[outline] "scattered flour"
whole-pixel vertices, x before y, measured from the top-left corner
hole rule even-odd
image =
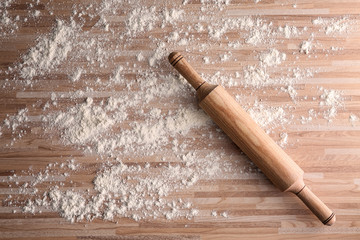
[[[85,103],[79,105],[68,109],[66,112],[62,112],[52,115],[43,118],[43,121],[49,123],[49,126],[58,128],[61,132],[62,140],[67,144],[85,144],[89,142],[96,141],[99,135],[100,135],[106,131],[114,125],[116,121],[120,121],[126,118],[126,114],[118,116],[117,120],[107,115],[103,108],[100,106],[93,106],[93,98],[87,98]]]
[[[225,54],[221,54],[220,57],[221,62],[225,62],[229,60],[231,55],[231,53],[223,53]]]
[[[268,107],[263,104],[256,101],[253,106],[253,107],[247,110],[247,111],[254,121],[268,133],[274,128],[279,126],[283,126],[288,122],[290,121],[285,111],[282,107]]]
[[[297,94],[297,92],[295,88],[291,85],[286,86],[288,87],[281,87],[281,91],[283,91],[289,94],[290,98],[295,102]]]
[[[24,55],[22,59],[24,61],[20,65],[20,75],[23,79],[27,80],[27,85],[31,84],[31,80],[36,76],[42,76],[47,73],[51,70],[55,68],[64,61],[67,57],[72,48],[72,41],[76,32],[76,24],[74,21],[69,24],[61,20],[57,20],[56,26],[49,35],[41,38],[40,39],[35,47],[33,47]]]
[[[203,57],[203,60],[204,64],[209,64],[210,62],[210,61],[209,57]]]
[[[259,59],[260,60],[259,64],[246,66],[243,71],[243,77],[244,79],[242,83],[245,87],[249,88],[258,89],[263,87],[270,86],[283,83],[291,79],[283,78],[277,78],[271,77],[270,73],[271,67],[279,65],[286,60],[286,54],[280,52],[276,49],[271,49],[260,54]],[[291,81],[287,83],[287,84],[291,84]]]
[[[342,99],[341,92],[337,90],[332,90],[334,89],[328,90],[329,89],[320,88],[320,92],[321,90],[323,92],[320,97],[322,101],[320,101],[320,106],[328,106],[332,107],[341,106],[342,104]]]
[[[76,82],[79,81],[80,78],[83,71],[81,68],[78,68],[70,77],[70,78],[72,82]]]
[[[166,23],[171,23],[171,24],[175,22],[183,19],[184,11],[184,10],[179,9],[175,9],[175,8],[168,10],[170,9],[165,8],[165,10],[163,12],[164,18],[162,27],[164,27]]]
[[[78,169],[79,166],[80,165],[75,163],[75,159],[72,159],[68,161],[67,167],[72,170],[74,171]]]
[[[300,120],[301,124],[305,124],[310,123],[313,119],[317,118],[318,114],[314,109],[310,109],[308,112],[308,116],[307,117],[303,116],[300,117]]]
[[[323,31],[324,30],[326,35],[338,34],[346,32],[349,28],[351,23],[348,18],[349,17],[343,17],[339,19],[337,18],[325,18],[317,17],[319,18],[313,20],[312,23],[315,25],[319,25],[323,27]]]
[[[245,87],[252,88],[259,88],[270,85],[274,84],[273,80],[270,76],[267,71],[267,68],[262,66],[263,65],[254,65],[252,66],[248,66],[244,68],[243,73],[244,82],[243,83]]]
[[[265,52],[260,55],[260,59],[262,63],[266,66],[272,66],[279,65],[284,61],[286,60],[286,55],[285,53],[281,53],[276,49],[272,49],[267,52]]]
[[[11,117],[4,120],[4,127],[5,127],[11,130],[13,134],[16,132],[17,128],[22,127],[24,127],[24,123],[25,125],[29,120],[27,115],[28,111],[27,107],[23,109],[19,110],[17,114],[16,115]]]
[[[302,53],[309,54],[309,53],[312,48],[312,42],[310,41],[303,41],[300,45],[300,53]]]
[[[32,15],[34,17],[39,17],[41,13],[39,10],[35,10]]]
[[[152,30],[155,26],[159,18],[156,7],[154,6],[150,8],[142,7],[133,9],[128,16],[126,23],[127,25],[127,35],[133,37],[141,33],[147,32]]]
[[[18,29],[19,28],[17,23],[20,19],[20,17],[19,16],[13,17],[10,15],[8,9],[14,1],[15,0],[2,0],[0,3],[0,38],[3,37],[7,36],[16,32]]]
[[[296,37],[301,34],[301,32],[297,27],[293,26],[285,25],[284,27],[280,26],[278,29],[278,32],[284,35],[285,38],[290,39],[292,37]]]
[[[204,112],[196,109],[183,108],[178,110],[174,115],[164,118],[161,116],[154,121],[154,118],[146,122],[135,122],[131,124],[132,129],[124,130],[118,135],[105,138],[101,141],[94,141],[95,147],[98,153],[114,152],[116,149],[121,150],[125,153],[134,153],[147,151],[149,153],[159,150],[169,143],[169,137],[174,137],[178,134],[184,135],[192,128],[199,128],[205,126],[209,123],[209,119]]]
[[[270,27],[271,23],[268,23],[262,19],[258,18],[246,17],[241,17],[243,18],[226,19],[222,21],[212,23],[208,28],[208,32],[211,39],[218,40],[227,32],[231,30],[244,31],[248,32],[245,38],[245,43],[252,45],[256,45],[266,43],[272,33],[272,28]]]
[[[340,91],[336,90],[331,90],[320,88],[321,89],[319,90],[323,92],[320,97],[321,100],[319,104],[322,107],[324,107],[328,109],[323,113],[324,118],[330,121],[330,123],[335,116],[336,118],[338,108],[343,106],[342,102],[343,98]]]
[[[288,143],[288,134],[286,132],[282,132],[281,134],[280,132],[280,141],[279,145],[282,147],[285,147]]]
[[[137,221],[143,219],[164,217],[169,220],[181,217],[185,217],[190,219],[199,214],[198,210],[194,208],[191,203],[180,199],[168,199],[168,195],[173,191],[175,185],[178,190],[188,188],[194,185],[201,178],[210,178],[219,174],[219,164],[218,157],[211,155],[203,157],[197,155],[193,151],[180,157],[181,163],[175,164],[167,164],[155,169],[147,163],[144,167],[125,164],[118,159],[108,167],[105,168],[96,175],[93,181],[95,194],[90,195],[86,192],[82,192],[71,190],[63,190],[58,186],[53,187],[47,192],[41,195],[41,198],[29,199],[23,208],[23,212],[36,213],[42,208],[49,209],[59,212],[60,215],[71,222],[76,222],[84,220],[91,221],[96,218],[100,218],[111,221],[116,217],[128,217]],[[31,185],[32,188],[37,184],[48,179],[48,174],[43,177],[39,174],[36,179],[42,179]],[[75,165],[73,159],[68,162],[68,169],[75,170],[79,167]],[[25,186],[24,189],[31,186]]]
[[[222,212],[220,215],[225,218],[228,218],[228,213],[226,212]]]
[[[161,42],[156,49],[152,56],[151,55],[148,61],[149,61],[149,65],[152,67],[157,66],[155,65],[159,64],[159,60],[165,59],[164,58],[165,56],[168,52],[165,47],[166,46],[165,42]]]
[[[161,28],[164,28],[168,24],[172,25],[179,21],[183,19],[183,15],[184,11],[180,9],[169,9],[165,8],[164,10],[157,9],[156,5],[149,8],[147,7],[137,7],[133,9],[128,16],[126,21],[127,31],[127,36],[134,37],[138,35],[143,34],[152,30],[161,23]]]
[[[350,114],[349,116],[349,120],[352,125],[354,126],[356,122],[359,122],[359,117],[358,116],[354,114]]]

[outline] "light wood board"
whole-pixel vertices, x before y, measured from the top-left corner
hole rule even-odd
[[[326,56],[326,52],[317,51],[317,60],[304,55],[297,60],[290,53],[298,47],[299,40],[308,40],[308,36],[287,40],[274,46],[288,55],[288,62],[296,60],[296,64],[301,67],[316,67],[322,70],[313,77],[302,80],[295,85],[299,97],[306,95],[310,98],[315,95],[317,86],[343,91],[345,107],[340,109],[336,118],[331,124],[323,119],[316,119],[307,124],[291,124],[284,129],[275,129],[271,136],[278,140],[279,133],[285,130],[289,135],[289,143],[284,150],[305,170],[305,183],[337,214],[337,222],[331,227],[324,227],[297,198],[289,193],[281,193],[261,174],[247,173],[241,178],[229,176],[224,176],[212,182],[202,181],[186,192],[180,192],[179,197],[186,196],[191,198],[200,211],[200,215],[191,220],[181,219],[172,221],[154,220],[136,222],[128,219],[119,219],[117,224],[100,220],[71,224],[60,217],[57,213],[49,212],[34,215],[18,213],[12,213],[12,208],[0,205],[0,238],[27,239],[118,239],[288,239],[360,239],[360,121],[353,126],[349,122],[350,113],[360,115],[360,30],[358,25],[354,24],[350,32],[336,38],[330,38],[324,34],[316,36],[317,41],[326,49],[332,46],[340,46],[345,48],[337,53]],[[32,165],[35,169],[39,169],[66,156],[75,156],[83,164],[88,165],[88,170],[78,172],[72,178],[79,188],[89,187],[96,171],[101,163],[93,156],[85,155],[80,151],[60,144],[41,137],[41,128],[30,128],[30,133],[10,148],[4,145],[10,141],[11,136],[6,134],[0,138],[0,178],[3,179],[12,174],[11,169],[18,173]],[[360,1],[277,1],[265,0],[255,5],[252,1],[233,1],[223,13],[229,16],[242,16],[252,14],[261,14],[263,18],[281,25],[288,23],[311,28],[311,20],[318,16],[333,17],[348,15],[355,19],[360,12]],[[56,16],[70,16],[72,1],[53,0],[47,6],[53,6],[54,16],[45,15],[45,5],[39,5],[42,15],[39,21],[30,21],[19,28],[17,35],[1,41],[0,50],[0,66],[3,70],[19,61],[21,55],[31,46],[38,35],[49,31]],[[41,114],[40,106],[31,107],[40,99],[49,99],[55,83],[57,92],[66,92],[77,87],[68,85],[67,76],[61,72],[51,80],[45,80],[40,89],[0,91],[0,120],[5,119],[7,114],[14,114],[23,107],[30,107],[32,115]],[[266,49],[268,45],[231,51],[233,56],[238,56],[238,61],[205,65],[201,62],[204,52],[183,53],[198,72],[212,74],[217,67],[223,71],[235,72],[238,68],[254,62],[249,56],[253,50]],[[256,97],[274,106],[290,101],[289,97],[270,90],[264,93],[259,91]],[[230,140],[215,142],[213,146],[227,147],[233,157],[243,158],[245,167],[249,165]],[[293,118],[308,114],[309,104],[316,108],[319,101],[303,101],[298,103]],[[113,65],[136,61],[130,50],[123,53]],[[137,50],[150,51],[147,36],[138,37]],[[208,50],[208,55],[216,59],[221,52],[228,51],[224,45]],[[25,15],[26,8],[21,4],[12,6],[11,14]],[[212,209],[228,212],[229,218],[209,216]],[[8,185],[0,182],[0,200],[5,199],[8,194]],[[228,90],[234,95],[249,93],[238,86]],[[199,1],[190,1],[185,9],[192,10],[199,5]],[[166,36],[170,30],[158,28],[160,38]],[[174,71],[164,58],[163,71]],[[118,19],[114,19],[110,21],[115,29]],[[195,135],[205,145],[200,132]],[[202,35],[199,41],[207,41],[206,35]],[[146,68],[147,64],[138,64],[137,68]],[[185,46],[173,50],[184,51]],[[0,73],[0,81],[4,81],[4,75]],[[110,72],[105,71],[103,76],[109,76]],[[197,18],[187,20],[192,24]],[[191,95],[188,102],[195,102]],[[234,40],[229,33],[229,40]],[[248,96],[249,100],[256,96]],[[74,62],[75,66],[82,63]]]

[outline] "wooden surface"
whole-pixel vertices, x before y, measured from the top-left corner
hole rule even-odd
[[[305,172],[304,181],[337,215],[337,222],[331,227],[323,226],[300,201],[290,193],[282,193],[252,167],[247,160],[229,140],[214,140],[214,146],[225,148],[230,158],[241,159],[241,169],[249,169],[247,173],[239,177],[225,176],[214,181],[202,181],[186,192],[178,193],[191,197],[201,214],[192,220],[182,219],[172,221],[154,220],[136,222],[128,219],[119,219],[118,224],[101,220],[71,224],[52,212],[33,215],[12,212],[13,208],[0,205],[0,238],[31,239],[208,239],[360,239],[360,124],[350,125],[349,120],[349,113],[360,115],[360,27],[356,24],[350,33],[332,39],[323,34],[316,38],[325,49],[335,45],[345,48],[337,54],[326,56],[326,52],[317,51],[317,60],[301,55],[296,64],[301,67],[316,67],[321,70],[312,77],[299,81],[295,86],[298,91],[298,96],[315,96],[315,88],[320,85],[326,88],[342,90],[345,104],[344,108],[338,110],[338,115],[332,123],[320,118],[306,124],[295,123],[286,127],[286,131],[289,135],[289,143],[285,150]],[[91,187],[91,181],[101,164],[93,155],[85,155],[79,150],[49,140],[39,134],[40,128],[30,125],[28,134],[11,147],[4,146],[11,140],[11,135],[5,135],[0,138],[0,172],[2,180],[12,174],[11,170],[20,173],[31,165],[36,169],[44,168],[48,163],[59,161],[65,156],[75,156],[83,164],[88,165],[87,171],[79,171],[72,178],[79,188]],[[241,16],[249,14],[263,14],[262,18],[272,21],[276,24],[292,23],[299,26],[311,26],[310,21],[318,16],[329,17],[341,16],[348,14],[355,19],[360,11],[360,2],[356,1],[263,1],[256,5],[251,1],[232,1],[235,5],[228,6],[224,14],[231,16]],[[3,70],[19,61],[21,55],[33,44],[37,34],[48,32],[56,16],[66,17],[71,14],[72,1],[54,1],[46,5],[39,5],[40,10],[50,6],[55,11],[53,16],[43,16],[39,22],[31,21],[20,27],[16,35],[0,41],[0,65]],[[69,85],[61,69],[50,79],[44,79],[42,85],[37,89],[26,89],[0,90],[0,120],[5,119],[7,114],[14,114],[25,106],[31,108],[31,115],[36,116],[41,114],[41,109],[35,104],[41,99],[49,99],[51,91],[66,92],[77,88]],[[253,50],[268,49],[267,44],[258,47],[235,50],[231,53],[238,56],[238,63],[230,62],[205,65],[199,60],[203,53],[192,50],[189,55],[198,60],[188,61],[201,73],[213,74],[215,69],[234,72],[240,65],[244,66],[252,62]],[[257,91],[257,97],[274,106],[286,103],[290,99],[285,95],[278,95],[276,91]],[[289,62],[294,61],[291,52],[298,47],[299,40],[306,40],[309,36],[301,36],[300,39],[290,39],[276,45],[276,48],[287,53]],[[318,107],[318,102],[303,101],[298,103],[293,113],[296,118],[307,113],[309,106]],[[137,38],[136,50],[150,51],[147,35]],[[112,64],[136,61],[130,51],[122,53]],[[226,45],[219,45],[208,51],[207,55],[215,58],[226,49]],[[228,212],[229,218],[210,217],[210,212],[214,209]],[[25,14],[26,10],[20,2],[9,11],[14,14]],[[8,194],[8,184],[0,183],[0,199],[5,199]],[[250,93],[240,87],[233,87],[228,90],[234,95]],[[123,26],[114,17],[112,27],[121,29]],[[188,10],[196,8],[198,1],[189,1]],[[275,129],[271,135],[275,140],[283,129]],[[158,71],[174,71],[169,64]],[[193,136],[199,139],[199,143],[205,144],[200,133]],[[69,60],[69,65],[77,65],[82,63]],[[177,50],[184,52],[186,46],[180,46]],[[169,29],[156,29],[164,32],[164,37]],[[139,65],[135,68],[146,68],[147,64]],[[201,36],[200,41],[207,41],[206,36]],[[3,84],[5,76],[1,74],[0,79]],[[233,35],[229,34],[229,40],[235,40]],[[248,94],[249,102],[255,96]],[[213,146],[212,151],[217,153],[217,149]],[[189,96],[191,103],[194,96]],[[107,75],[112,72],[104,70]]]

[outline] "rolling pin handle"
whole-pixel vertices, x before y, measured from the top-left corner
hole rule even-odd
[[[195,90],[198,90],[205,82],[193,68],[182,55],[181,53],[177,52],[173,52],[168,56],[169,61],[174,68],[190,83]]]
[[[336,218],[334,212],[333,212],[309,189],[305,184],[302,189],[299,192],[295,193],[302,201],[317,217],[324,225],[331,226],[334,222],[335,224]]]

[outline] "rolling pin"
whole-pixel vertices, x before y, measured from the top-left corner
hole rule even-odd
[[[213,120],[232,140],[261,170],[271,181],[277,187],[282,191],[287,192],[291,192],[301,199],[306,206],[311,210],[324,225],[332,225],[336,220],[335,214],[306,186],[303,180],[304,171],[277,145],[273,139],[264,132],[246,112],[224,88],[218,85],[212,85],[203,80],[181,54],[177,52],[174,52],[169,55],[169,61],[174,68],[189,82],[196,91],[197,98],[200,106]]]

